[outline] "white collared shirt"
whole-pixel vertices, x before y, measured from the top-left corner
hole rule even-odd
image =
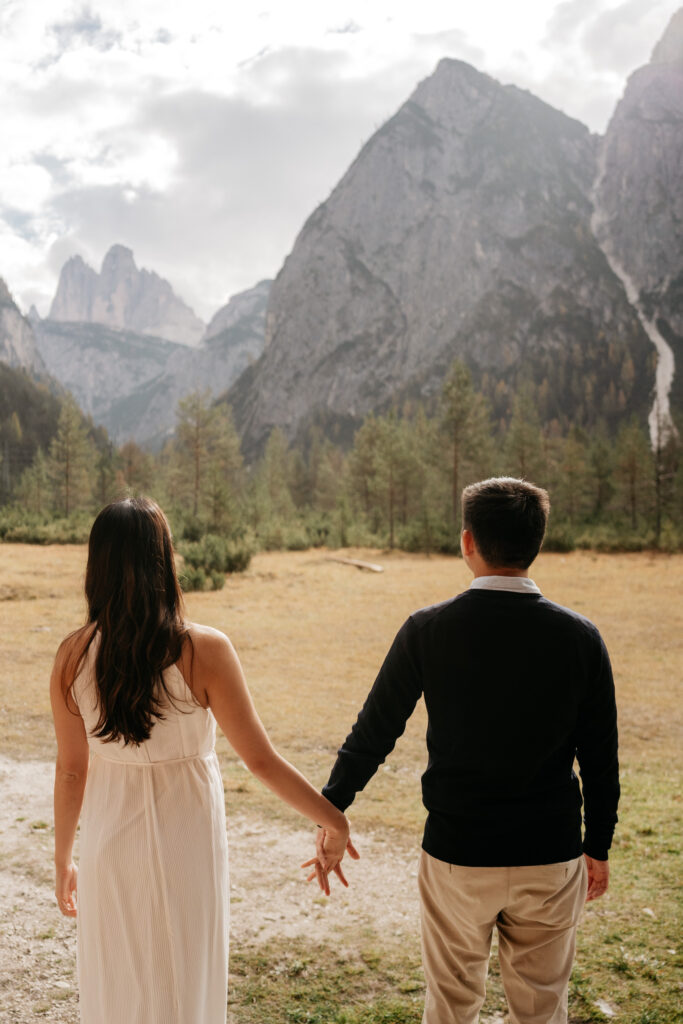
[[[506,591],[516,593],[535,594],[540,595],[541,591],[534,581],[527,577],[517,576],[486,575],[474,578],[470,585],[470,589],[480,589]]]

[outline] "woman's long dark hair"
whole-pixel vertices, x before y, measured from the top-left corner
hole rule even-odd
[[[184,621],[182,596],[176,576],[170,528],[161,508],[150,498],[138,497],[112,502],[98,514],[90,533],[85,585],[89,622],[94,627],[79,660],[80,666],[95,635],[100,634],[95,663],[95,676],[100,713],[94,734],[103,740],[139,744],[149,738],[154,721],[164,717],[163,710],[171,700],[161,672],[179,659],[188,628]]]

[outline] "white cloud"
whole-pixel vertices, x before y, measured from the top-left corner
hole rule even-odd
[[[114,241],[133,247],[138,263],[164,274],[205,319],[232,293],[276,272],[306,217],[324,199],[371,133],[398,107],[444,55],[468,61],[502,80],[516,83],[599,130],[603,128],[622,89],[626,72],[645,62],[679,0],[566,0],[562,3],[528,0],[522,5],[499,0],[446,4],[441,0],[347,0],[303,0],[239,7],[203,0],[174,5],[162,0],[5,0],[0,7],[0,101],[3,111],[3,146],[0,152],[0,270],[25,307],[37,298],[46,313],[62,261],[77,251],[96,267]]]

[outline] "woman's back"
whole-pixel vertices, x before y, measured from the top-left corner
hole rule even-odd
[[[106,760],[135,764],[148,764],[182,759],[212,753],[215,744],[216,724],[212,712],[195,700],[177,664],[170,666],[163,674],[165,686],[172,700],[166,702],[163,712],[163,718],[156,721],[147,740],[137,745],[120,740],[107,742],[94,735],[100,714],[94,671],[100,637],[95,635],[84,660],[83,665],[74,683],[73,696],[85,725],[91,754]]]
[[[212,712],[195,701],[177,665],[169,666],[163,678],[172,700],[165,700],[162,719],[155,720],[149,738],[141,743],[105,742],[92,734],[99,717],[94,671],[98,637],[94,638],[72,690],[88,735],[91,758],[81,822],[78,898],[78,955],[82,1024],[225,1024],[228,947],[228,899],[227,853],[223,785],[214,747],[216,725]]]

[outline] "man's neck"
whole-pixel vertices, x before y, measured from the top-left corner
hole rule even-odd
[[[501,567],[493,567],[485,564],[470,567],[473,572],[474,578],[486,576],[529,577],[529,569],[521,569]]]

